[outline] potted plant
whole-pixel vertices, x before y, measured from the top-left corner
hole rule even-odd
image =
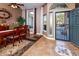
[[[25,25],[23,24],[27,21],[22,17],[21,16],[17,18],[17,19],[19,26]]]

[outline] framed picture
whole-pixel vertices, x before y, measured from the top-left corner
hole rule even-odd
[[[7,19],[11,17],[12,16],[10,12],[5,9],[1,9],[0,12],[0,19]]]

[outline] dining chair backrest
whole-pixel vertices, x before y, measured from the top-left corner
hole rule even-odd
[[[18,28],[14,29],[15,36],[16,35],[20,35],[20,31],[19,28]]]

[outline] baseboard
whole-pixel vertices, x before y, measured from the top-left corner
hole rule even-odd
[[[51,38],[46,36],[47,35],[43,35],[44,37],[51,40],[55,40],[55,38]]]
[[[35,34],[39,35],[43,35],[44,34],[38,33]]]
[[[30,32],[30,34],[34,34],[34,32]]]
[[[51,38],[45,35],[40,33],[35,33],[38,35],[42,35],[46,38],[51,40],[55,40],[55,38]]]

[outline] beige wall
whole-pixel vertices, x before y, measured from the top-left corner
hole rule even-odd
[[[75,7],[75,3],[66,3],[66,5],[67,5],[69,9],[74,9]]]
[[[37,8],[36,14],[37,12],[36,16],[36,20],[37,28],[37,34],[42,34],[43,32],[43,7],[38,7],[40,8]]]
[[[12,17],[8,19],[6,19],[6,21],[8,24],[16,21],[17,18],[22,15],[22,13],[21,9],[16,8],[18,9],[14,9],[7,5],[9,4],[5,3],[0,3],[0,9],[3,8],[4,8],[12,14]]]
[[[37,28],[36,26],[37,30],[37,33],[40,33],[40,21],[41,17],[40,19],[41,14],[40,11],[41,13],[41,8],[37,8],[36,14],[37,16],[36,15],[36,20]]]
[[[47,13],[47,5],[46,3],[43,7],[43,15]]]

